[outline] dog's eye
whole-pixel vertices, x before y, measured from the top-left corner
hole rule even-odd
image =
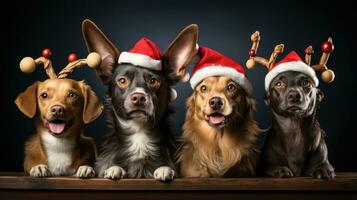
[[[304,88],[305,87],[309,87],[310,86],[310,82],[308,80],[304,80],[303,83]]]
[[[200,88],[200,90],[202,93],[206,92],[208,88],[207,87],[206,85],[202,85]]]
[[[124,88],[128,86],[129,84],[129,80],[124,77],[122,77],[117,81],[117,85],[121,88]]]
[[[155,78],[151,78],[149,81],[149,85],[153,87],[157,87],[156,88],[160,86],[160,81],[159,80]]]
[[[151,83],[149,84],[154,84],[158,82],[159,81],[155,78],[151,78],[149,82]]]
[[[124,78],[120,78],[119,81],[120,84],[125,84],[126,83],[126,79]]]
[[[227,87],[227,91],[230,92],[234,92],[236,90],[236,86],[235,85],[231,83],[231,85],[230,83]]]
[[[70,92],[68,95],[68,97],[73,98],[77,97],[77,94],[73,92]]]
[[[283,85],[283,82],[279,81],[275,84],[275,86],[281,88],[279,87],[283,87],[284,83]]]
[[[42,97],[40,98],[46,99],[48,96],[49,95],[45,92],[40,95]]]

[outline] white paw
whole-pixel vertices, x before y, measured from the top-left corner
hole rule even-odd
[[[154,177],[156,180],[165,181],[169,181],[173,180],[175,175],[175,171],[171,168],[166,166],[162,166],[158,168],[154,171]]]
[[[93,168],[90,166],[83,165],[79,167],[75,175],[76,176],[80,178],[91,178],[95,176],[95,172]]]
[[[119,166],[111,166],[111,167],[104,171],[104,178],[113,179],[120,179],[125,177],[126,173],[126,171],[122,168]]]
[[[31,168],[30,172],[30,176],[35,177],[47,177],[51,176],[51,172],[49,170],[48,166],[43,164],[38,164],[40,165],[37,165]]]

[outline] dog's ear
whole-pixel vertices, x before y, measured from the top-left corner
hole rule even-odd
[[[82,33],[89,53],[90,52],[96,52],[101,55],[102,60],[101,65],[96,68],[99,76],[102,80],[104,84],[108,83],[113,73],[114,68],[116,65],[119,55],[119,51],[113,44],[98,27],[97,27],[95,23],[87,19],[82,22]]]
[[[198,26],[195,24],[193,24],[188,26],[180,32],[173,42],[169,46],[163,56],[163,61],[165,64],[166,69],[165,70],[169,75],[170,79],[176,82],[183,79],[186,74],[186,67],[197,53],[198,49],[197,41],[198,39]]]
[[[187,109],[191,109],[191,110],[195,108],[195,94],[193,94],[187,98],[186,105]]]
[[[317,87],[317,93],[316,94],[317,98],[317,102],[320,103],[321,103],[324,97],[324,93],[319,89]]]
[[[16,98],[15,103],[21,112],[25,114],[27,117],[32,118],[35,116],[37,108],[37,94],[38,82],[35,82],[30,86]]]
[[[255,109],[256,108],[255,105],[256,104],[254,99],[250,96],[246,95],[245,99],[246,103],[246,110],[249,112],[253,112]]]
[[[83,82],[82,83],[82,91],[84,100],[83,111],[83,122],[86,124],[90,123],[98,117],[99,117],[102,112],[104,108],[93,90],[87,85]]]
[[[195,108],[196,110],[195,101],[195,91],[192,95],[187,98],[186,103],[187,112],[186,113],[187,116],[194,116],[196,111]]]

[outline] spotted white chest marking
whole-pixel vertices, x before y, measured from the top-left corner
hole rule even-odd
[[[41,135],[42,139],[43,145],[45,149],[47,157],[47,163],[50,171],[53,176],[69,175],[73,175],[75,173],[75,169],[71,168],[72,162],[72,150],[74,147],[74,141],[72,141],[68,139],[62,138],[58,138],[47,132]]]

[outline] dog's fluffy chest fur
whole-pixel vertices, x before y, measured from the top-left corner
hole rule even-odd
[[[156,152],[157,151],[157,147],[152,143],[152,139],[144,132],[137,132],[128,137],[127,141],[129,146],[128,147],[127,151],[130,156],[129,159],[130,161],[134,161],[146,158],[147,156],[152,154]]]
[[[123,129],[124,128],[128,134],[131,134],[126,138],[126,142],[128,146],[128,147],[126,151],[129,156],[129,160],[131,161],[135,161],[143,159],[147,158],[146,157],[155,155],[158,149],[158,146],[154,144],[153,138],[149,136],[148,130],[140,124],[134,121],[125,121],[119,118],[118,119]]]
[[[54,136],[47,132],[41,135],[43,146],[45,150],[47,157],[47,163],[50,171],[54,176],[65,175],[72,175],[75,173],[75,169],[72,166],[72,151],[74,147],[74,141],[64,138],[58,138]]]
[[[197,131],[196,134],[200,133],[201,137],[199,141],[196,141],[194,146],[199,150],[195,152],[198,153],[197,158],[199,158],[204,165],[209,168],[209,172],[212,177],[222,177],[231,167],[237,163],[246,152],[248,147],[250,147],[250,144],[244,145],[239,142],[229,131],[225,131],[221,132],[215,129],[211,128],[207,126],[199,126],[202,127],[208,127],[203,131]],[[244,140],[247,138],[241,137],[240,140]],[[204,137],[205,142],[201,141]],[[209,135],[209,137],[206,136]]]

